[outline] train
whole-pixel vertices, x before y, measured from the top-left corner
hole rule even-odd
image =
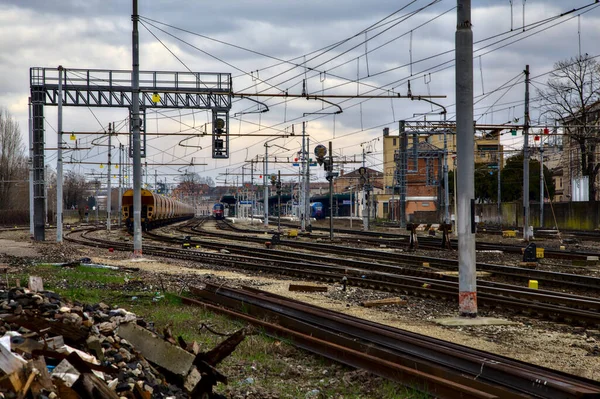
[[[324,219],[325,217],[324,207],[322,203],[320,202],[314,202],[310,204],[310,208],[311,218],[320,219]]]
[[[224,219],[225,215],[225,208],[224,204],[220,203],[216,203],[213,207],[212,214],[213,212],[213,216],[216,220],[220,220]]]
[[[194,207],[169,197],[154,193],[150,190],[142,189],[141,194],[142,209],[141,210],[141,221],[142,229],[146,231],[155,227],[193,218],[195,215]],[[133,203],[134,189],[129,189],[123,194],[122,201],[122,220],[129,231],[133,231],[133,222],[134,218]]]

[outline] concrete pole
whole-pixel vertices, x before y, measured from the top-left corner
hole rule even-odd
[[[302,124],[302,144],[300,160],[301,164],[301,173],[299,203],[301,231],[305,231],[306,225],[306,168],[305,164],[306,156],[306,152],[305,121]]]
[[[364,232],[369,230],[369,210],[368,206],[367,195],[368,191],[365,189],[365,185],[369,183],[367,182],[363,185],[362,192],[362,212],[363,228]],[[364,146],[363,147],[362,162],[362,166],[366,168],[366,154]],[[366,173],[364,177],[366,179]]]
[[[255,207],[254,200],[254,184],[253,171],[254,173],[253,164],[254,162],[252,158],[251,160],[251,202],[252,200],[251,207],[251,213],[252,211],[251,218],[251,224],[253,224],[253,219]]]
[[[310,147],[309,143],[311,138],[307,137],[306,152],[306,164],[305,187],[305,220],[306,218],[305,226],[311,226],[310,215],[310,157]]]
[[[523,238],[525,242],[529,241],[529,185],[529,146],[528,141],[529,133],[528,135],[529,123],[529,65],[526,65],[525,74],[525,103],[524,118],[523,135],[524,139],[523,152]]]
[[[267,182],[268,166],[268,145],[269,144],[265,143],[265,157],[263,165],[263,174],[264,196],[264,221],[263,223],[265,227],[268,227],[268,186]]]
[[[59,75],[58,84],[58,109],[57,124],[58,134],[57,157],[57,189],[56,193],[57,197],[56,224],[56,241],[60,243],[63,241],[63,230],[62,226],[63,214],[63,156],[62,149],[63,145],[62,140],[62,120],[63,84],[62,80],[63,76],[63,67],[59,65],[58,70]]]
[[[447,129],[445,126],[444,131],[444,136],[443,166],[444,190],[444,223],[446,224],[450,223],[449,210],[449,193],[448,170],[448,160],[447,137]],[[446,122],[446,118],[447,114],[444,107],[444,122]]]
[[[118,181],[119,187],[118,192],[119,196],[118,201],[118,213],[119,211],[118,220],[118,224],[119,228],[121,226],[122,212],[122,174],[123,166],[122,162],[123,144],[119,144],[119,170]]]
[[[33,154],[33,129],[32,110],[31,97],[29,97],[28,105],[29,115],[28,123],[29,133],[29,198],[30,220],[30,235],[33,239],[34,235],[34,189]]]
[[[49,224],[48,213],[48,184],[47,180],[48,174],[48,165],[45,165],[44,168],[44,218],[44,222],[45,224]]]
[[[282,232],[281,231],[281,222],[280,224],[281,218],[281,191],[282,187],[281,182],[281,177],[280,170],[278,170],[278,174],[277,183],[278,187],[277,187],[278,207],[278,222],[277,220],[278,226],[278,233]]]
[[[132,124],[133,158],[133,183],[134,195],[133,199],[134,215],[134,249],[133,256],[139,258],[142,254],[141,206],[142,208],[141,197],[141,147],[139,107],[140,103],[139,94],[139,41],[138,22],[139,18],[138,11],[138,0],[133,0],[133,12],[132,19],[133,23],[132,38],[132,100]]]
[[[461,317],[477,317],[475,236],[474,215],[474,133],[473,110],[473,40],[471,10],[471,0],[458,0],[457,14],[456,49],[456,91],[457,151],[458,171],[460,175],[457,180],[458,203],[457,228],[458,232],[459,286],[459,312]]]
[[[109,123],[108,148],[108,153],[107,174],[108,178],[107,183],[107,231],[110,232],[111,230],[111,218],[112,196],[112,188],[111,179],[112,181],[111,170],[112,142],[111,140],[113,131],[112,133],[111,125]]]
[[[544,183],[543,162],[543,135],[540,135],[540,228],[544,228]]]
[[[329,229],[330,241],[333,241],[334,236],[333,233],[333,168],[332,142],[331,141],[328,143],[329,149],[329,161],[330,169],[329,173],[330,173],[328,180],[329,180],[329,199],[330,203],[329,210],[329,220],[330,224]]]
[[[501,190],[501,170],[502,166],[501,162],[502,158],[500,140],[500,133],[498,136],[498,143],[497,166],[497,204],[498,222],[501,227],[502,225],[502,221]]]

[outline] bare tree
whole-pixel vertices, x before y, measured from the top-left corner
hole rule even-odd
[[[63,190],[63,199],[65,208],[70,209],[78,207],[81,203],[85,202],[86,196],[89,186],[84,176],[73,171],[68,171],[64,177]]]
[[[558,62],[555,66],[555,70],[551,73],[547,83],[548,89],[538,91],[541,101],[543,113],[548,114],[564,128],[564,135],[563,144],[567,147],[578,146],[579,165],[583,176],[588,176],[590,200],[595,202],[598,189],[596,182],[600,165],[596,159],[596,151],[600,138],[598,123],[600,119],[600,66],[596,60],[585,55]]]
[[[21,141],[20,129],[18,123],[6,109],[0,107],[0,148],[1,152],[0,157],[0,209],[12,209],[14,204],[10,204],[11,193],[17,185],[27,179],[27,162],[24,154],[25,150],[23,143]]]

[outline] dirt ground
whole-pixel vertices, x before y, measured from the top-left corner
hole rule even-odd
[[[232,286],[249,285],[271,292],[297,299],[334,310],[413,332],[430,336],[588,378],[600,381],[600,331],[574,327],[531,319],[521,316],[511,316],[506,319],[518,323],[513,325],[465,327],[443,327],[435,323],[436,318],[457,316],[457,305],[409,296],[407,305],[392,305],[379,308],[365,308],[359,305],[364,300],[390,297],[392,294],[350,287],[345,293],[338,284],[329,285],[327,293],[304,293],[288,292],[289,283],[307,283],[305,282],[215,268],[210,265],[192,265],[182,261],[154,259],[131,259],[128,254],[88,248],[74,248],[68,244],[58,245],[49,241],[42,243],[31,243],[28,231],[0,232],[0,263],[8,263],[14,267],[34,261],[52,262],[78,259],[85,256],[91,258],[94,263],[126,267],[137,267],[149,282],[158,281],[158,276],[167,281],[171,288],[179,290],[190,284],[199,285],[206,280],[223,282]],[[486,312],[482,316],[506,318],[507,316]]]

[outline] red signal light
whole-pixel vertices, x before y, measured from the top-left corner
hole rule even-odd
[[[536,135],[535,137],[534,135],[534,140],[537,141],[541,140],[540,139],[540,136]]]
[[[549,134],[549,129],[548,128],[544,128],[543,132],[545,135]]]

